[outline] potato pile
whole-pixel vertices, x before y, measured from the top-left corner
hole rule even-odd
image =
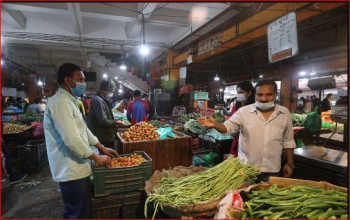
[[[3,134],[13,134],[20,133],[30,128],[29,126],[20,125],[11,123],[4,123],[3,126]]]
[[[160,135],[156,132],[157,128],[150,124],[146,122],[142,122],[135,124],[136,125],[130,127],[126,132],[121,133],[121,138],[122,136],[123,140],[128,142],[135,141],[154,140],[159,139],[160,137]]]

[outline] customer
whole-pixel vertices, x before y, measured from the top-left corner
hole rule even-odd
[[[148,116],[148,120],[152,120],[154,119],[155,111],[154,105],[153,105],[152,101],[149,101],[149,98],[147,94],[144,94],[141,96],[142,100],[147,101],[149,107]]]
[[[332,104],[333,95],[334,94],[330,93],[326,96],[326,99],[325,97],[321,103],[321,106],[322,112],[331,110]]]
[[[34,112],[39,113],[40,111],[39,105],[38,105],[40,101],[40,99],[36,98],[38,99],[35,99],[34,103],[30,103],[27,108],[27,111],[31,111]]]
[[[58,68],[58,83],[60,86],[57,93],[49,100],[44,115],[44,127],[47,151],[51,172],[54,180],[59,182],[61,192],[64,203],[64,218],[91,218],[90,211],[91,188],[90,181],[91,168],[88,158],[98,163],[107,164],[111,161],[111,156],[117,156],[116,151],[103,146],[87,127],[77,106],[77,97],[85,93],[86,84],[84,75],[80,66],[70,63],[65,63]],[[93,145],[96,147],[107,155],[96,155],[90,147]]]
[[[127,109],[127,117],[128,119],[131,123],[133,125],[142,121],[148,121],[147,116],[148,111],[149,109],[148,102],[144,100],[141,100],[140,95],[141,97],[141,93],[139,90],[135,90],[133,96],[134,96],[134,100],[129,103]]]
[[[43,100],[44,99],[39,99],[38,107],[38,111],[41,113],[43,113],[45,111],[46,105]]]
[[[116,88],[116,86],[113,80],[103,80],[100,85],[100,89],[95,96],[91,99],[90,112],[88,116],[88,126],[92,132],[100,141],[103,145],[110,148],[114,148],[115,140],[116,142],[116,136],[118,124],[121,128],[122,124],[117,122],[114,118],[110,105],[109,99],[113,94]]]
[[[204,126],[214,128],[220,132],[230,134],[234,134],[240,132],[239,139],[239,148],[238,157],[251,164],[262,172],[257,181],[267,181],[270,176],[278,176],[280,171],[282,150],[285,150],[287,161],[283,168],[284,176],[291,177],[293,172],[294,165],[293,150],[296,146],[293,138],[293,134],[291,116],[288,109],[275,103],[277,92],[277,84],[273,81],[265,80],[257,83],[255,87],[255,104],[248,105],[240,108],[234,115],[223,124],[218,123],[210,116],[198,119],[199,123]]]
[[[237,84],[237,92],[236,103],[233,107],[231,113],[232,116],[239,108],[248,105],[255,103],[255,89],[250,81],[244,81]],[[239,140],[239,136],[235,135],[232,143],[230,153],[234,155],[236,157],[238,156]]]

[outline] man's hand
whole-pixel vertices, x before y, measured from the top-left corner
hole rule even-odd
[[[124,127],[125,125],[123,121],[117,121],[117,127]]]
[[[284,175],[284,177],[291,177],[293,173],[293,169],[290,165],[286,164],[285,164],[283,169]]]
[[[203,126],[208,128],[212,128],[215,127],[216,123],[217,123],[215,119],[213,117],[209,116],[205,117],[207,118],[202,117],[204,118],[200,118],[197,120],[199,124]]]
[[[91,159],[95,161],[97,165],[98,164],[109,164],[111,161],[111,157],[106,155],[99,155],[93,154],[91,157]]]
[[[101,150],[102,152],[110,157],[113,157],[118,156],[118,153],[113,149],[105,147],[104,146]]]

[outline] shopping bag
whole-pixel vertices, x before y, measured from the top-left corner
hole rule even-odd
[[[322,121],[321,117],[318,113],[319,109],[319,106],[317,106],[314,111],[308,114],[305,120],[304,125],[305,128],[313,132],[321,131],[320,130],[322,125]]]
[[[157,132],[160,136],[161,139],[167,139],[165,138],[170,137],[175,138],[175,134],[172,132],[172,128],[171,127],[168,127],[164,128],[159,128],[157,131]]]

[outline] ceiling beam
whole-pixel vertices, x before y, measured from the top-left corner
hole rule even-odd
[[[13,10],[30,12],[41,13],[52,14],[56,14],[64,16],[66,15],[68,16],[71,14],[70,11],[62,9],[58,9],[43,7],[32,6],[20,4],[8,3],[4,3],[6,4],[1,4],[2,7],[6,6],[9,10]],[[94,18],[108,20],[116,21],[129,22],[137,22],[138,18],[137,17],[121,16],[106,14],[91,12],[87,12],[81,11],[81,16],[84,17]],[[148,21],[149,24],[163,26],[189,27],[189,24],[181,22],[168,21],[164,21],[156,19],[151,19],[153,20]]]
[[[74,28],[77,34],[79,34],[79,36],[82,36],[84,34],[83,27],[82,16],[80,8],[80,3],[67,3],[67,6],[71,16],[73,22]]]
[[[27,20],[25,16],[19,11],[15,10],[11,10],[6,7],[6,5],[2,4],[4,10],[2,12],[4,13],[2,14],[5,18],[7,16],[11,21],[13,23],[20,29],[25,30],[26,28],[26,24]]]
[[[138,14],[138,21],[136,22],[128,22],[125,27],[126,36],[129,38],[134,39],[138,37],[142,29],[142,14],[144,17],[145,22],[150,17],[152,13],[156,8],[158,4],[159,3],[150,3],[146,2],[144,3],[138,3],[138,11],[140,11],[140,14]]]

